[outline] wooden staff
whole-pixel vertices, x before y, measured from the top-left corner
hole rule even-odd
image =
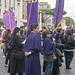
[[[11,23],[10,14],[9,3],[8,4],[8,9],[9,17],[10,29],[11,31]]]
[[[55,29],[56,29],[60,26],[61,22],[65,19],[62,18]]]
[[[28,28],[29,24],[30,18],[32,7],[32,3],[31,1],[30,11],[28,21],[27,26]],[[26,38],[27,38],[28,30],[28,29],[27,27]]]

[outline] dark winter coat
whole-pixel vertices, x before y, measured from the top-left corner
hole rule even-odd
[[[73,34],[72,36],[70,36],[66,39],[64,39],[65,50],[66,49],[68,50],[75,49],[75,42]]]
[[[23,47],[22,43],[21,42],[20,36],[16,35],[13,31],[12,37],[11,35],[10,46],[11,50],[10,48],[11,52],[10,50],[10,58],[8,72],[11,73],[24,73],[25,71],[25,58],[22,60],[15,59],[12,55],[13,50],[15,50],[20,51],[18,50],[22,51]],[[18,32],[17,30],[16,34]],[[13,44],[12,45],[12,43],[13,43]]]

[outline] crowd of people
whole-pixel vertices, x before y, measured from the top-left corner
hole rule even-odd
[[[2,37],[1,44],[1,48],[3,48],[4,57],[6,57],[4,66],[7,67],[8,67],[8,73],[10,73],[10,75],[16,75],[17,72],[18,74],[19,75],[23,75],[24,72],[25,74],[26,75],[41,75],[41,71],[40,56],[39,54],[43,55],[43,60],[44,58],[43,65],[43,69],[44,75],[51,75],[60,74],[60,68],[58,67],[62,67],[62,63],[65,62],[65,69],[69,70],[73,69],[70,66],[71,63],[73,58],[73,53],[75,46],[74,34],[73,33],[75,32],[73,28],[69,27],[66,28],[66,30],[64,30],[61,28],[53,28],[49,29],[45,27],[43,27],[41,31],[39,31],[38,24],[32,24],[29,29],[25,29],[25,31],[23,26],[19,27],[21,28],[17,27],[13,30],[15,31],[11,31],[10,29],[3,30],[1,33],[1,39]],[[65,57],[65,61],[63,60],[63,56]]]

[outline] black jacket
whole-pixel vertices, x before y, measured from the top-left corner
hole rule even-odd
[[[64,41],[65,49],[70,50],[75,48],[75,41],[73,36],[70,36],[70,39],[64,39]]]
[[[21,42],[23,42],[25,39],[25,35],[21,35],[20,38],[21,38]]]
[[[17,35],[16,35],[15,39],[15,43],[13,47],[10,48],[12,48],[10,58],[9,65],[8,72],[13,73],[24,73],[25,71],[25,59],[24,59],[21,61],[13,58],[12,54],[13,50],[15,50],[20,51],[18,50],[22,51],[23,47],[23,45],[22,45],[20,37]]]
[[[55,41],[56,43],[60,43],[61,42],[62,44],[63,40],[63,34],[61,34],[57,33],[55,37]],[[60,38],[60,42],[59,40]]]
[[[63,38],[63,34],[58,34],[60,33],[56,34],[55,38],[56,48],[60,49],[60,50],[64,49],[64,43],[63,45],[64,39]]]
[[[21,41],[20,36],[16,35],[15,39],[15,43],[13,49],[11,50],[22,50],[23,49],[23,45]]]

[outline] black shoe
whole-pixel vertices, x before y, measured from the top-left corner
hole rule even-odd
[[[60,64],[59,67],[62,67],[62,64]]]
[[[60,60],[63,64],[64,61],[62,57]]]
[[[69,69],[69,70],[73,68],[67,68],[65,69]]]

